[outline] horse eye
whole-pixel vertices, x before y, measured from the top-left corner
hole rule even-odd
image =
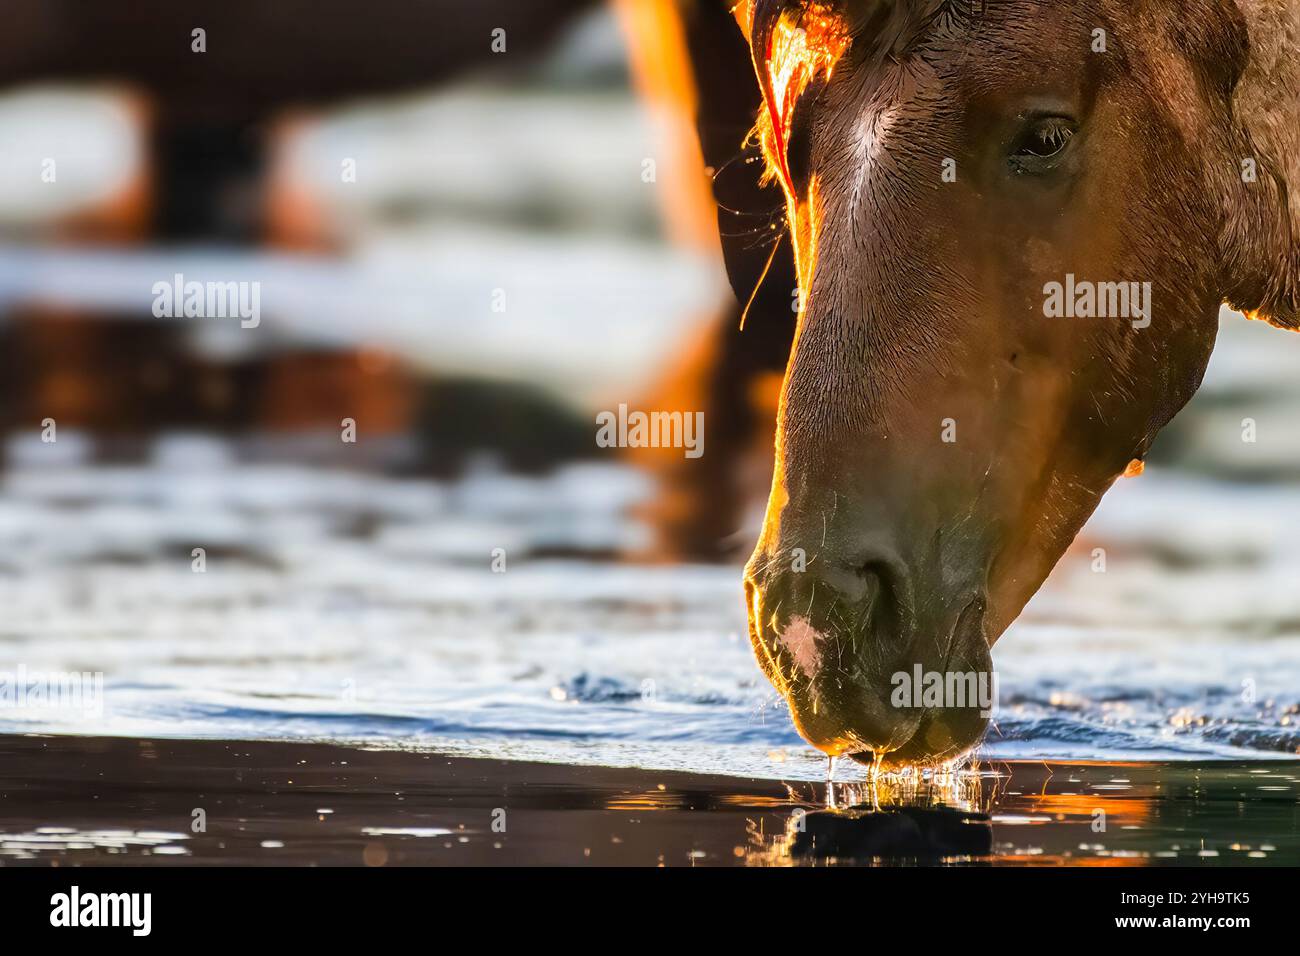
[[[1031,161],[1053,158],[1063,152],[1075,133],[1075,125],[1063,116],[1035,120],[1024,129],[1014,144],[1012,151],[1013,158]]]

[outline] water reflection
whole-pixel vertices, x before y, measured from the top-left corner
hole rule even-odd
[[[83,829],[60,826],[43,826],[24,832],[0,832],[0,865],[5,860],[34,861],[65,856],[75,860],[85,851],[113,856],[134,854],[167,856],[172,855],[189,855],[189,850],[179,842],[188,839],[186,834],[176,832],[121,829]]]
[[[968,813],[947,807],[932,808],[903,807],[887,810],[857,809],[812,811],[800,819],[792,818],[789,851],[793,860],[819,859],[941,862],[961,858],[972,858],[988,855],[992,848],[992,829],[986,815]]]
[[[993,832],[987,812],[1003,776],[976,768],[923,771],[907,770],[897,773],[869,773],[864,780],[844,782],[827,779],[822,807],[811,801],[792,807],[782,832],[768,840],[758,828],[751,829],[751,851],[748,862],[759,865],[814,863],[952,863],[987,857],[993,850]]]
[[[750,822],[745,860],[750,865],[912,865],[1017,864],[1107,866],[1281,864],[1294,855],[1300,776],[1292,762],[1201,766],[1142,762],[1049,764],[1011,762],[944,773],[868,774],[864,780],[829,783],[818,793],[792,790],[788,808],[776,827],[770,818]]]
[[[292,742],[0,736],[0,865],[111,864],[124,862],[306,865],[612,865],[669,866],[990,865],[1183,866],[1300,865],[1300,763],[1293,761],[1191,764],[1006,762],[937,774],[860,775],[833,783],[685,773],[656,770],[477,759],[428,752]],[[194,807],[208,807],[203,827],[195,828]],[[86,793],[112,793],[112,800],[87,801]]]

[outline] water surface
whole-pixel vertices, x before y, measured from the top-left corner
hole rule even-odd
[[[478,865],[803,866],[887,864],[960,865],[1204,866],[1300,864],[1300,775],[1294,762],[1131,763],[1121,764],[1002,762],[942,780],[880,780],[874,788],[840,783],[834,810],[827,807],[825,785],[723,775],[464,758],[388,749],[357,749],[324,744],[59,737],[0,737],[0,865]]]
[[[227,443],[175,437],[159,441],[145,463],[114,467],[80,460],[65,447],[17,445],[0,488],[0,668],[104,673],[103,713],[0,707],[0,731],[221,738],[328,740],[462,755],[819,780],[824,761],[798,739],[783,704],[757,670],[746,637],[738,568],[710,566],[641,567],[598,557],[636,545],[645,531],[625,515],[648,491],[638,474],[613,466],[576,465],[539,479],[506,475],[485,466],[451,484],[252,462]],[[1288,528],[1300,527],[1300,497],[1172,476],[1154,470],[1117,488],[1038,597],[994,649],[1001,691],[993,729],[977,755],[984,760],[1204,761],[1291,758],[1300,748],[1300,633]],[[204,572],[194,571],[193,548],[205,548]],[[1094,547],[1105,547],[1105,571],[1098,571]],[[504,555],[504,572],[492,571],[495,550]]]

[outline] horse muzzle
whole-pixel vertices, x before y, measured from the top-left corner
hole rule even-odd
[[[760,665],[787,702],[800,735],[825,753],[888,766],[943,763],[959,756],[979,741],[996,705],[997,685],[984,629],[986,601],[983,592],[969,590],[944,601],[933,591],[919,602],[913,577],[899,561],[889,556],[832,565],[828,560],[802,568],[780,548],[755,555],[745,573],[750,635]]]

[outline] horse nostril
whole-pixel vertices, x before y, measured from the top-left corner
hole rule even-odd
[[[807,677],[817,673],[823,648],[833,652],[842,664],[844,648],[852,648],[855,655],[872,656],[883,650],[893,657],[900,643],[908,640],[904,597],[900,584],[900,572],[887,557],[873,556],[869,560],[831,561],[825,557],[802,568],[768,560],[752,560],[745,573],[744,588],[753,642],[761,664],[774,671],[793,661]]]
[[[746,599],[751,613],[764,624],[770,623],[763,617],[779,612],[782,617],[798,612],[805,617],[832,616],[839,627],[858,633],[867,629],[895,632],[903,621],[904,595],[899,574],[887,559],[872,559],[858,562],[822,563],[818,567],[794,568],[773,574],[769,567],[763,574],[747,574],[745,580]]]
[[[875,592],[879,590],[879,585],[871,571],[846,565],[838,567],[828,565],[821,567],[814,575],[810,569],[808,579],[809,586],[815,585],[818,590],[833,592],[841,603],[848,606],[857,606],[870,600]]]
[[[869,620],[872,631],[878,639],[895,641],[903,638],[903,595],[900,577],[889,563],[883,560],[869,560],[858,566],[855,576],[861,593],[856,602],[860,608],[861,624],[865,625]]]

